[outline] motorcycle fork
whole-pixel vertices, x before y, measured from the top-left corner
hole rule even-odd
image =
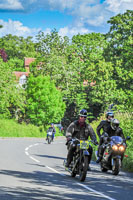
[[[76,168],[78,163],[80,163],[80,156],[77,156],[77,158],[75,158],[74,163],[74,165],[72,169],[72,172],[74,172]]]
[[[119,160],[119,165],[121,168],[121,156],[116,156],[112,158],[111,163],[113,167],[114,163],[114,160],[117,160],[115,159]]]

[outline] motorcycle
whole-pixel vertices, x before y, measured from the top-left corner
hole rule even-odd
[[[88,152],[89,144],[90,141],[86,140],[80,140],[76,138],[71,140],[71,145],[76,146],[76,151],[74,152],[73,159],[69,167],[65,167],[66,172],[67,170],[71,175],[71,177],[75,177],[78,173],[80,181],[84,181],[86,178],[87,172],[89,165],[89,157],[90,153]],[[64,160],[64,166],[65,166],[66,160]]]
[[[53,135],[52,131],[48,131],[47,136],[48,145],[49,143],[50,145],[53,139],[52,135]]]
[[[104,152],[103,157],[100,164],[101,166],[101,171],[103,172],[107,172],[108,170],[112,170],[112,174],[114,175],[118,175],[121,167],[122,165],[122,161],[124,154],[126,150],[126,140],[129,140],[130,138],[128,135],[125,141],[122,137],[118,136],[113,136],[109,138],[108,137],[108,142],[104,144],[104,148],[105,148]]]

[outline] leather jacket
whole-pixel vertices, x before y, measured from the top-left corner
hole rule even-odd
[[[80,125],[78,120],[73,122],[68,126],[68,127],[66,131],[66,137],[70,137],[74,138],[75,137],[79,139],[82,139],[87,140],[90,135],[91,140],[96,141],[96,137],[95,133],[93,129],[89,124],[85,123],[84,124],[83,126]]]

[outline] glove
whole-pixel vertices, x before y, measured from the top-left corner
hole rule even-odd
[[[67,137],[66,140],[67,140],[66,144],[67,146],[69,142],[73,140],[72,139],[71,137]]]
[[[67,137],[67,142],[71,141],[73,139],[71,137]]]

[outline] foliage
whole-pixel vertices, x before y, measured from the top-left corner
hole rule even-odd
[[[120,104],[120,106],[124,104],[125,105],[123,109],[127,109],[128,110],[132,109],[132,103],[131,105],[132,99],[132,82],[133,76],[132,65],[133,61],[132,54],[132,48],[133,42],[132,38],[133,24],[133,12],[132,10],[128,10],[123,14],[119,14],[113,17],[107,22],[111,24],[111,25],[109,33],[106,36],[108,41],[108,45],[106,49],[105,50],[105,56],[106,60],[111,61],[113,65],[114,70],[113,77],[115,81],[116,79],[117,87],[118,89],[122,88],[120,97],[122,98]],[[122,110],[122,106],[121,107]]]
[[[52,80],[51,82],[49,77],[42,76],[42,75],[35,77],[32,75],[31,75],[28,80],[27,87],[27,116],[30,118],[31,122],[35,124],[36,125],[44,125],[44,126],[51,122],[55,122],[53,123],[60,121],[64,114],[65,109],[65,105],[63,101],[62,100],[61,92],[58,90],[56,88],[53,81]]]
[[[32,42],[32,37],[23,38],[23,37],[14,36],[10,34],[9,34],[1,38],[0,39],[0,48],[4,48],[4,49],[8,56],[8,60],[16,58],[23,60],[25,56],[26,57],[36,57],[38,53],[37,53],[35,48],[36,44]]]
[[[25,71],[24,64],[24,60],[16,58],[18,57],[13,57],[15,58],[10,58],[12,59],[8,60],[8,65],[11,67],[12,71],[23,71],[21,72]]]
[[[4,115],[2,116],[9,117],[15,117],[16,110],[19,109],[24,112],[24,108],[25,106],[24,102],[25,98],[24,92],[21,88],[17,87],[16,81],[14,76],[7,62],[6,63],[1,60],[0,61],[0,72],[1,70],[0,77],[0,113]]]

